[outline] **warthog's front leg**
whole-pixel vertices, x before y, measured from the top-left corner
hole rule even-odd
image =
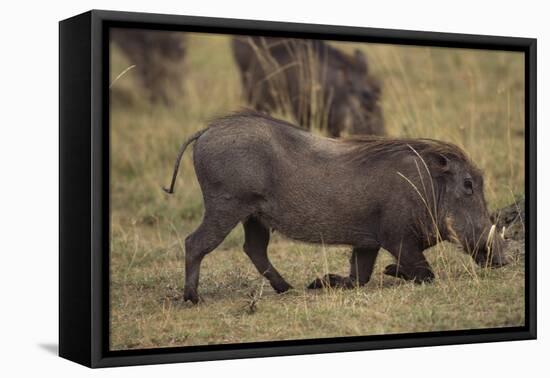
[[[406,280],[413,281],[416,283],[428,282],[432,282],[434,280],[435,276],[430,267],[429,266],[419,267],[408,267],[400,265],[394,264],[390,264],[384,269],[384,274]]]
[[[372,248],[354,248],[350,260],[350,280],[358,286],[362,286],[369,282],[371,277],[379,250],[379,246]]]
[[[384,274],[391,276],[400,278],[418,283],[427,282],[431,282],[434,280],[435,276],[430,266],[422,253],[419,253],[399,261],[399,264],[391,264],[387,266],[384,271]]]
[[[383,246],[386,249],[393,255],[397,263],[388,265],[385,269],[384,273],[388,275],[416,282],[416,283],[431,282],[435,277],[429,264],[424,256],[421,242],[415,238],[411,237],[406,238],[394,239],[386,242]]]
[[[336,288],[342,288],[349,289],[354,287],[355,283],[348,277],[341,276],[336,274],[329,273],[325,275],[321,278],[317,278],[306,287],[309,289]]]
[[[354,248],[350,260],[350,273],[348,277],[344,277],[336,274],[327,274],[322,278],[318,278],[308,285],[308,289],[318,289],[328,287],[349,289],[358,286],[364,286],[370,279],[378,253],[379,247],[374,248]]]

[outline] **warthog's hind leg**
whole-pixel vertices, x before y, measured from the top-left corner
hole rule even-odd
[[[264,226],[255,218],[250,218],[243,223],[245,234],[245,242],[243,248],[245,252],[251,260],[259,272],[261,274],[266,278],[277,293],[281,293],[290,289],[291,287],[273,266],[269,260],[267,253],[267,247],[270,239],[269,230]]]
[[[239,220],[234,214],[230,216],[226,213],[222,214],[215,214],[207,211],[201,224],[195,231],[186,238],[185,243],[185,277],[184,300],[188,300],[195,304],[200,300],[197,292],[199,280],[200,265],[204,256],[215,249],[225,238],[234,227],[238,224]]]

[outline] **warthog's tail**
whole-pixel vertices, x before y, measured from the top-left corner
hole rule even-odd
[[[189,144],[190,144],[199,138],[207,129],[204,129],[199,131],[194,134],[182,144],[179,150],[176,160],[175,164],[171,183],[169,189],[163,186],[163,190],[167,193],[170,194],[174,193],[174,188],[181,160],[184,153]]]

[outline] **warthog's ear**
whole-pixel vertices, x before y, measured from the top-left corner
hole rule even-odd
[[[440,153],[435,152],[429,154],[429,165],[431,169],[433,177],[439,177],[444,175],[450,172],[451,168],[450,160],[444,155]]]
[[[354,56],[356,63],[356,65],[360,70],[362,72],[365,74],[369,73],[368,72],[367,60],[365,54],[361,51],[357,49],[354,52]]]

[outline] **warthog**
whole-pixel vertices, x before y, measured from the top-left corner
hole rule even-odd
[[[151,102],[171,104],[173,96],[181,94],[182,88],[183,61],[186,54],[186,41],[184,33],[178,32],[132,29],[112,28],[110,35],[111,40],[115,43],[127,57],[130,64],[135,65],[135,70],[141,85],[149,92],[149,98]]]
[[[435,277],[423,254],[424,250],[442,240],[457,242],[481,265],[501,266],[506,263],[502,239],[491,225],[484,197],[482,175],[460,148],[448,143],[426,139],[388,139],[372,136],[340,140],[317,136],[290,124],[259,113],[242,112],[215,120],[205,129],[196,133],[182,145],[177,157],[170,188],[163,189],[172,194],[180,161],[187,146],[194,142],[194,167],[203,194],[205,211],[201,225],[185,239],[185,280],[184,299],[198,303],[199,267],[204,256],[216,248],[239,222],[243,222],[245,235],[244,251],[278,294],[292,288],[268,260],[267,250],[271,228],[296,241],[353,246],[349,276],[338,280],[337,285],[347,287],[365,284],[369,281],[378,252],[381,247],[389,251],[397,261],[385,269],[387,274],[418,282],[430,281]]]
[[[256,110],[269,113],[279,110],[288,111],[301,126],[308,127],[313,123],[326,128],[330,135],[336,137],[345,129],[351,134],[365,134],[380,135],[384,134],[382,111],[379,103],[381,92],[380,83],[369,73],[366,56],[359,50],[355,50],[354,55],[348,55],[320,40],[309,40],[259,37],[237,37],[232,40],[233,53],[240,72],[245,96],[248,103]]]

